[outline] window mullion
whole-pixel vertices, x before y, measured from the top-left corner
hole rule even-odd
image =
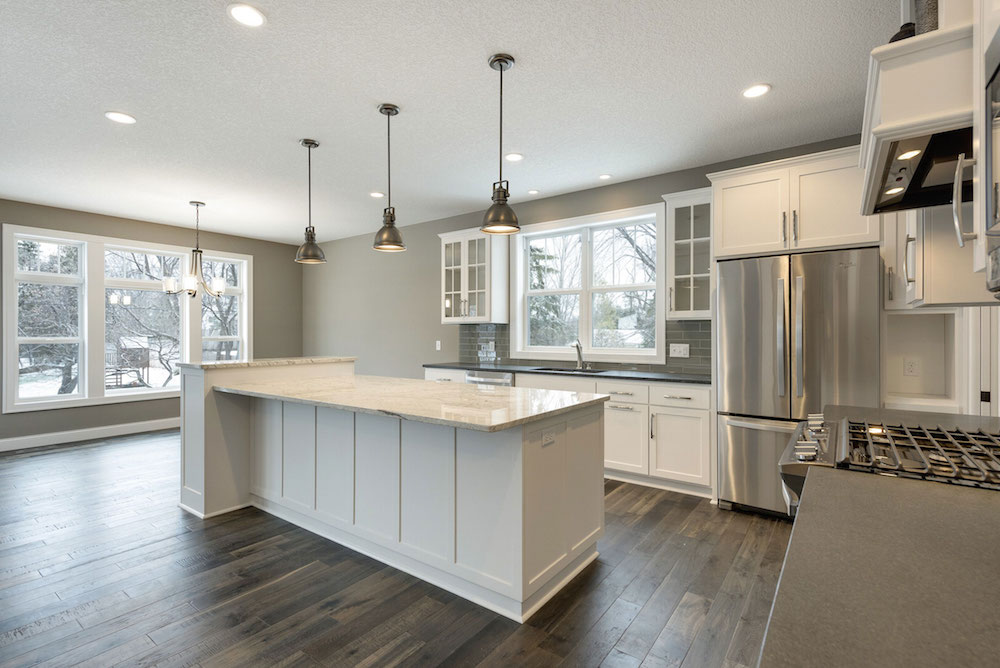
[[[104,351],[105,329],[105,304],[103,284],[104,264],[104,244],[99,242],[87,242],[83,269],[85,280],[83,288],[84,294],[81,304],[85,304],[84,311],[81,315],[81,331],[86,333],[82,346],[82,356],[86,361],[81,360],[81,383],[86,383],[86,396],[96,398],[104,397]]]
[[[593,232],[592,228],[587,228],[582,236],[581,284],[579,312],[580,316],[578,326],[579,340],[586,351],[592,350],[591,303],[591,290],[593,269],[592,264]]]

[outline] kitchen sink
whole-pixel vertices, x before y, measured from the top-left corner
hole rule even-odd
[[[569,373],[574,373],[593,374],[604,373],[607,369],[581,369],[562,367],[543,367],[532,369],[535,371],[545,371]]]

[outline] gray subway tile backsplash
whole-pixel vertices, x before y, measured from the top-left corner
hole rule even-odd
[[[595,364],[595,366],[611,368],[621,366],[643,370],[698,374],[711,374],[711,320],[667,320],[666,325],[666,345],[673,343],[686,343],[690,346],[688,358],[667,358],[666,364],[645,365],[641,364]],[[460,326],[459,345],[459,361],[468,363],[479,362],[511,362],[510,349],[509,326],[501,324],[464,324]]]

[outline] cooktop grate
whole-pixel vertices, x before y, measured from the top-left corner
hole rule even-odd
[[[929,428],[921,426],[889,425],[865,422],[847,421],[846,452],[838,465],[845,468],[1000,490],[1000,435],[986,433],[981,431],[971,432],[960,429]]]

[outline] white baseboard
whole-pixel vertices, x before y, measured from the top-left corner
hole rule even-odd
[[[180,417],[160,419],[79,429],[12,437],[0,439],[0,452],[4,452],[106,438],[117,436],[176,428],[180,427]]]
[[[677,481],[670,481],[643,475],[605,469],[603,476],[607,479],[650,487],[711,499],[715,498],[711,488]]]

